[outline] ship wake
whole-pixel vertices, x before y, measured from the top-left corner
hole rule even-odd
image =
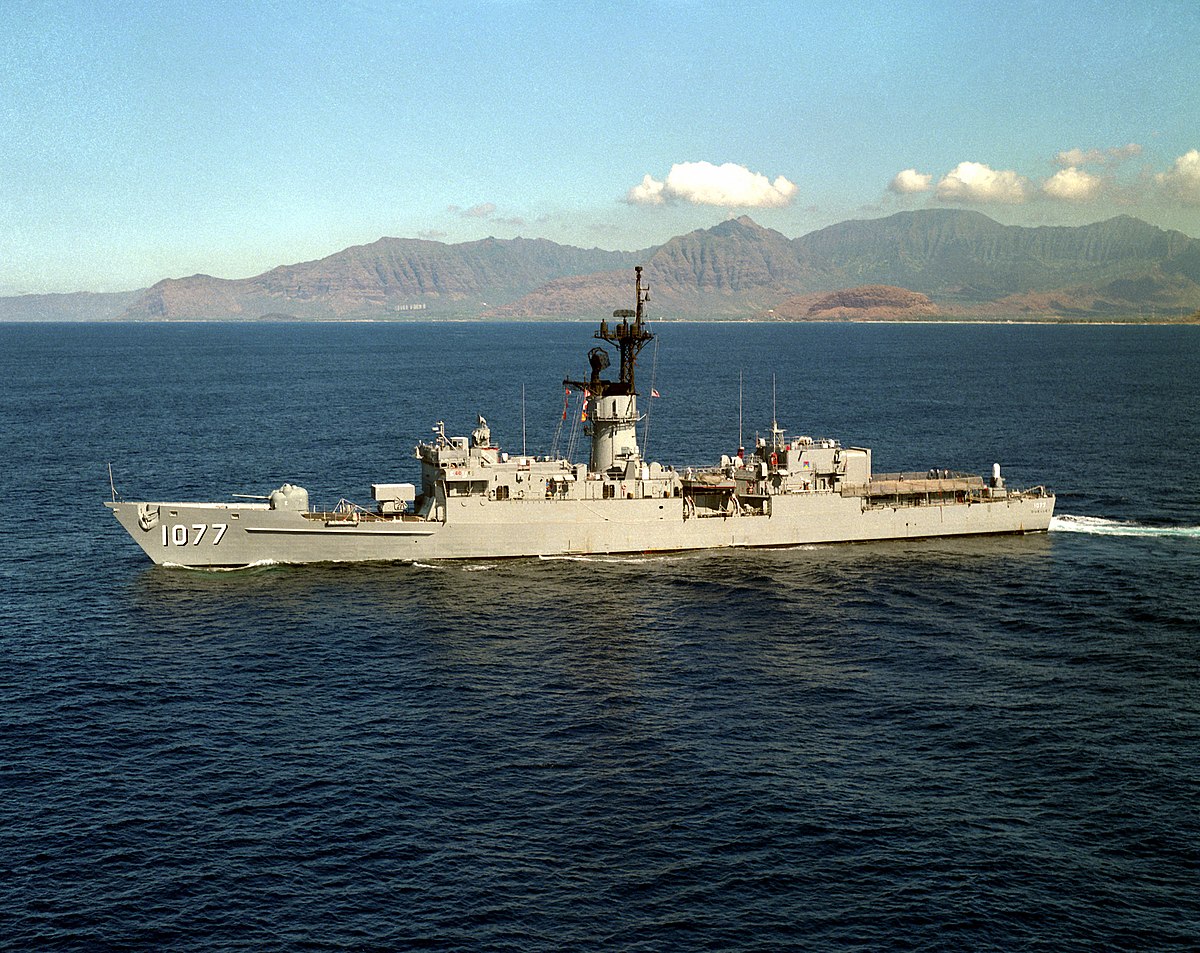
[[[1052,517],[1049,527],[1049,532],[1066,532],[1110,536],[1143,537],[1168,537],[1200,539],[1200,526],[1157,526],[1131,521],[1114,520],[1100,517],[1080,516],[1066,514]]]
[[[164,568],[177,569],[214,573],[219,572],[239,572],[283,565],[285,564],[275,559],[266,558],[238,566],[196,566],[166,561],[161,564]]]
[[[672,562],[686,557],[686,554],[674,554],[640,555],[615,553],[617,554],[602,554],[588,555],[580,554],[538,555],[538,559],[545,562],[558,561],[595,563],[634,564]]]

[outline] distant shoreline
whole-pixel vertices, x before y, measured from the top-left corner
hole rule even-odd
[[[362,324],[397,325],[423,325],[587,324],[596,322],[596,317],[554,317],[517,318],[390,318],[335,318],[307,319],[215,318],[48,320],[12,319],[0,318],[0,325],[61,326],[122,326],[205,325],[308,326]],[[651,317],[651,324],[727,325],[737,324],[787,326],[828,325],[913,325],[1088,326],[1200,327],[1200,319],[1164,320],[1133,319],[1125,320],[1106,320],[1063,318],[928,318],[914,319],[892,318],[855,318],[812,320],[776,320],[756,318],[689,318]]]

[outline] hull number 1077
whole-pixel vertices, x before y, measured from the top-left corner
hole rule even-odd
[[[177,546],[200,545],[211,527],[212,532],[211,541],[213,545],[219,544],[228,527],[226,523],[199,523],[190,525],[184,524],[162,525],[162,546],[173,545]]]

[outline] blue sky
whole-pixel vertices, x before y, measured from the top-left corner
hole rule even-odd
[[[199,272],[237,279],[389,235],[456,242],[521,235],[588,247],[637,249],[744,212],[791,237],[843,220],[923,207],[971,207],[1009,224],[1081,224],[1124,213],[1200,238],[1200,2],[826,3],[677,0],[575,3],[526,0],[189,3],[4,0],[0,44],[0,294],[131,289]]]

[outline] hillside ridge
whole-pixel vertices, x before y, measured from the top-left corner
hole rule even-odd
[[[847,220],[792,239],[743,215],[674,237],[661,245],[637,251],[582,249],[539,238],[485,239],[456,244],[388,236],[314,260],[278,266],[250,278],[228,279],[201,274],[161,280],[149,288],[115,295],[41,295],[0,298],[0,320],[254,320],[283,314],[306,320],[584,317],[623,306],[629,269],[643,263],[657,316],[696,319],[792,315],[798,300],[851,289],[889,288],[924,297],[925,302],[902,297],[872,307],[891,309],[932,308],[931,316],[1014,316],[1080,319],[1179,319],[1200,309],[1200,241],[1125,215],[1081,226],[1010,226],[968,209],[902,211],[882,218]],[[871,310],[849,300],[827,309],[829,316],[862,316]]]

